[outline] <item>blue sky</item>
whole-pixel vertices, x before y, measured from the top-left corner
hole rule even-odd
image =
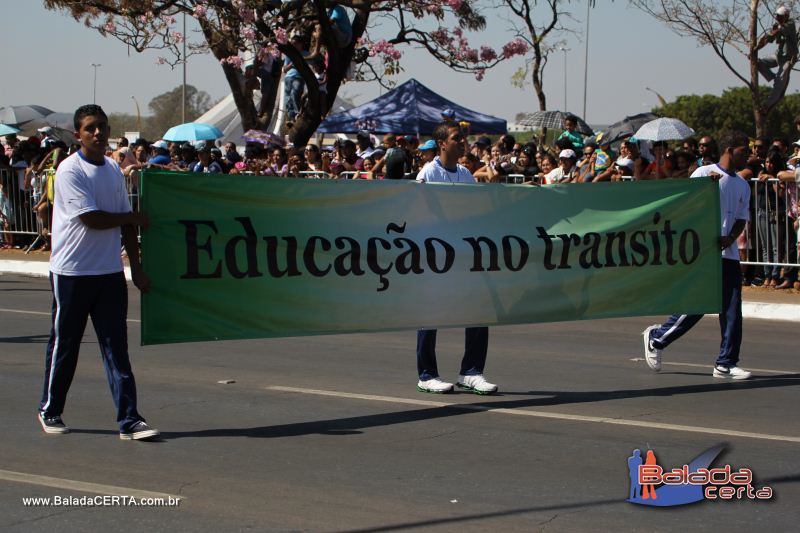
[[[157,65],[157,52],[129,53],[124,43],[103,37],[64,14],[45,10],[40,0],[5,1],[0,44],[3,50],[0,67],[5,74],[0,91],[0,105],[38,104],[66,112],[92,100],[92,62],[101,64],[97,71],[97,100],[107,111],[135,113],[132,94],[145,111],[148,100],[181,84],[181,71]],[[645,111],[658,104],[655,94],[644,89],[648,86],[670,100],[681,94],[719,94],[726,88],[740,84],[710,49],[699,47],[693,39],[681,38],[623,1],[601,0],[591,14],[590,24],[587,122],[606,125],[628,115]],[[394,79],[399,83],[413,77],[434,90],[463,105],[511,120],[518,111],[534,111],[539,107],[531,87],[521,90],[511,85],[510,76],[523,64],[519,57],[488,72],[483,82],[477,82],[472,75],[455,73],[431,59],[425,52],[404,48],[403,73]],[[574,26],[581,31],[566,37],[567,109],[583,114],[585,1],[572,2]],[[210,55],[190,59],[187,81],[217,99],[227,94],[227,84],[215,59]],[[545,74],[545,88],[550,109],[564,109],[564,54],[560,51],[552,57]],[[471,38],[471,45],[489,44],[498,47],[512,38],[508,23],[491,11],[486,11],[489,24],[486,32]],[[381,93],[378,84],[352,83],[345,86],[342,93],[361,103]],[[795,76],[789,87],[790,94],[798,91],[800,76]]]

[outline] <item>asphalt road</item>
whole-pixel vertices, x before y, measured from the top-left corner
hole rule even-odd
[[[641,330],[654,320],[643,318],[492,328],[487,376],[501,386],[501,394],[485,398],[466,393],[428,395],[415,391],[414,332],[139,347],[138,295],[131,290],[129,335],[142,415],[163,432],[163,440],[152,443],[119,441],[105,375],[91,327],[87,328],[81,358],[63,418],[73,430],[70,435],[44,435],[34,416],[43,380],[43,354],[49,328],[50,291],[46,280],[0,275],[0,416],[4,430],[0,445],[0,529],[4,531],[182,530],[203,531],[487,531],[754,531],[795,531],[800,520],[800,461],[798,324],[746,320],[742,367],[758,370],[749,382],[727,383],[709,376],[720,335],[716,320],[708,318],[666,352],[664,371],[652,374],[641,360]],[[683,507],[653,508],[629,504],[627,458],[634,448],[654,450],[661,466],[681,466],[711,446],[723,443],[727,450],[715,464],[752,468],[756,487],[773,487],[772,501],[707,501]],[[26,497],[93,496],[115,491],[132,495],[170,494],[183,498],[177,507],[25,506]],[[445,378],[455,379],[463,341],[463,332],[449,329],[439,335],[439,366]]]

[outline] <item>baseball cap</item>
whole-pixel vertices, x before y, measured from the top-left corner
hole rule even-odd
[[[164,140],[159,140],[151,145],[151,147],[153,147],[157,149],[168,150],[169,148],[168,143]]]
[[[418,150],[420,151],[424,151],[435,150],[437,147],[437,142],[431,139],[426,141],[426,142],[419,146]]]
[[[779,16],[784,16],[789,15],[789,10],[786,6],[782,5],[781,6],[777,8],[775,14]]]
[[[484,146],[488,146],[491,145],[491,140],[489,137],[485,136],[481,136],[475,141],[475,145],[476,144]]]
[[[361,130],[357,132],[356,137],[359,138],[369,140],[370,138],[370,132],[366,130]]]
[[[210,148],[206,142],[207,141],[198,141],[193,144],[193,146],[198,152],[203,151],[208,151],[211,149]]]
[[[448,108],[441,112],[442,118],[453,119],[455,118],[455,112],[452,108]]]
[[[559,159],[576,159],[576,155],[574,151],[570,149],[564,149],[566,150],[562,150],[559,154]]]

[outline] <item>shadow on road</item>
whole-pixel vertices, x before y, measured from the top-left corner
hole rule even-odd
[[[440,407],[406,410],[389,413],[260,427],[211,429],[192,431],[161,433],[164,439],[219,437],[275,438],[317,434],[328,435],[352,435],[362,433],[364,429],[480,413],[497,409],[517,409],[531,407],[553,406],[600,402],[619,399],[662,397],[704,393],[720,393],[736,390],[762,389],[800,385],[800,374],[790,374],[733,383],[728,382],[654,388],[610,391],[528,391],[525,396],[539,396],[534,398],[507,400],[501,399],[493,401],[489,398],[479,403],[466,403]]]

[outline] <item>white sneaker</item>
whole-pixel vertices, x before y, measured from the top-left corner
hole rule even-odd
[[[417,387],[419,391],[423,392],[441,394],[451,392],[453,389],[453,384],[443,381],[438,378],[439,377],[430,379],[424,381],[420,380]]]
[[[459,376],[457,387],[470,390],[478,394],[490,394],[495,392],[498,390],[498,386],[487,381],[486,380],[483,375],[472,375],[468,376]]]
[[[661,360],[662,350],[653,347],[650,336],[651,331],[658,329],[661,325],[654,325],[647,328],[643,331],[644,353],[646,362],[650,369],[658,373],[661,369]]]
[[[724,378],[736,380],[742,380],[749,379],[752,375],[752,373],[736,366],[727,367],[718,365],[715,365],[713,372],[713,377],[718,378]]]

